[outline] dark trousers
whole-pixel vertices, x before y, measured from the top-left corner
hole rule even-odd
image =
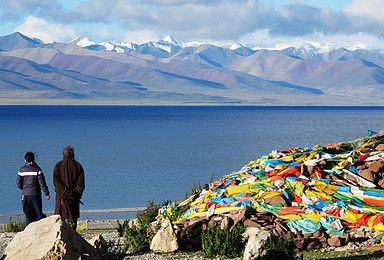
[[[25,213],[26,219],[26,225],[30,224],[32,222],[37,221],[41,219],[46,217],[46,216],[42,211],[42,200],[41,196],[27,196],[23,195],[22,202],[23,212]]]

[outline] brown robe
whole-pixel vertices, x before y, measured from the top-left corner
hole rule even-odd
[[[63,219],[67,219],[72,221],[76,221],[80,215],[80,209],[79,205],[82,194],[85,188],[84,171],[80,163],[72,159],[68,159],[66,158],[56,164],[54,168],[53,175],[53,183],[55,187],[56,196],[55,205],[55,209],[54,214],[59,214]]]

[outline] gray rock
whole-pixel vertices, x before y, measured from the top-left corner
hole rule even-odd
[[[253,227],[247,229],[243,236],[249,238],[244,251],[244,255],[243,259],[246,260],[261,259],[265,256],[267,252],[264,249],[264,245],[267,240],[272,234],[271,232],[267,231],[262,231],[258,228],[257,227]]]
[[[7,260],[32,259],[78,259],[84,255],[89,255],[94,260],[100,259],[99,252],[86,241],[74,230],[57,215],[53,215],[51,216],[30,224],[26,227],[24,231],[17,233],[16,235],[8,245],[5,252]]]
[[[98,244],[102,246],[106,246],[107,245],[107,241],[104,238],[102,234],[99,234],[95,236],[89,240],[87,240],[89,244],[96,248],[96,244]]]
[[[173,252],[177,250],[179,248],[176,234],[175,234],[171,221],[167,218],[162,224],[160,229],[153,238],[150,247],[151,250],[161,252]]]

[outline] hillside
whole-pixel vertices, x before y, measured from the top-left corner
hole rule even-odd
[[[170,35],[159,42],[150,42],[140,45],[128,43],[96,43],[84,37],[76,39],[68,43],[58,43],[46,44],[37,39],[31,39],[19,33],[0,37],[0,104],[161,104],[271,105],[382,105],[381,101],[384,96],[384,56],[382,50],[356,50],[336,49],[325,52],[319,49],[289,48],[282,50],[254,49],[238,44],[224,47],[207,44],[179,44]]]

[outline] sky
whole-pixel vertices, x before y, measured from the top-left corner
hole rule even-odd
[[[46,43],[55,42],[68,42],[82,35],[96,42],[108,42],[106,41],[141,43],[160,40],[170,34],[179,43],[195,42],[224,44],[240,43],[253,47],[305,46],[311,44],[316,47],[334,47],[380,49],[384,48],[384,1],[380,0],[12,0],[0,0],[0,37],[17,32],[32,38],[38,38]]]

